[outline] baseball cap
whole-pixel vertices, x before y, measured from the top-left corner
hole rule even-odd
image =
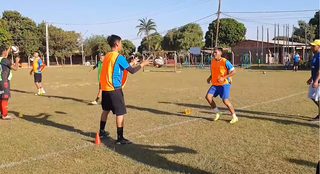
[[[309,44],[314,45],[320,46],[320,39],[315,39],[317,40],[313,40],[315,41]]]

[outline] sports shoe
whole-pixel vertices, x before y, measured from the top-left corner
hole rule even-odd
[[[215,116],[214,121],[218,121],[218,120],[222,114],[223,113],[219,112],[215,114]]]
[[[14,119],[9,115],[5,115],[7,116],[1,116],[1,119],[5,120],[9,120]]]
[[[100,138],[108,137],[106,138],[108,138],[110,134],[110,133],[104,130],[100,130],[99,133]]]
[[[94,101],[90,103],[93,105],[97,105],[97,101]]]
[[[233,119],[229,122],[232,124],[238,122],[238,117],[236,117],[232,118]]]
[[[42,94],[45,94],[45,92],[43,88],[41,90]]]
[[[121,145],[128,144],[132,144],[133,142],[124,138],[120,138],[122,139],[118,139],[116,143],[117,144],[123,144]]]

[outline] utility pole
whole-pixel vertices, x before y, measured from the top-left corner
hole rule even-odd
[[[218,38],[219,30],[220,16],[221,2],[221,0],[219,0],[218,10],[217,17],[216,31],[215,46],[216,48],[218,45]]]
[[[257,61],[259,58],[259,27],[257,27],[257,51],[256,55],[257,57]]]
[[[212,38],[211,43],[211,57],[213,57],[213,43],[214,41],[213,36],[214,32],[213,34],[214,30],[213,28],[212,30],[212,36],[211,40]]]
[[[87,30],[81,37],[81,50],[82,58],[83,66],[85,64],[85,60],[83,46],[83,39],[84,35],[89,31]]]
[[[280,26],[278,22],[278,31],[277,32],[278,36],[277,39],[278,37],[277,42],[277,58],[278,62],[276,63],[279,63],[280,49],[279,41],[280,31]]]
[[[262,45],[261,58],[261,63],[264,59],[264,29],[262,24]]]
[[[267,54],[268,56],[267,56],[269,64],[271,64],[269,56],[269,32],[269,28],[267,28]]]
[[[48,28],[48,23],[47,22],[45,23],[46,27],[46,50],[47,64],[48,68],[50,66],[49,53],[49,35],[48,31],[49,33]]]
[[[276,40],[274,40],[273,54],[274,59],[275,57],[275,52],[276,44]],[[274,26],[274,38],[276,38],[276,23]]]

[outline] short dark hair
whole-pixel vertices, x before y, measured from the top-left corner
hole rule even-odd
[[[1,54],[8,49],[5,45],[1,45],[0,48],[0,54]]]
[[[223,48],[221,47],[214,47],[213,51],[214,50],[220,50],[218,51],[223,52]]]
[[[116,35],[112,35],[107,38],[108,43],[110,46],[111,47],[115,47],[117,41],[121,41],[121,37]]]

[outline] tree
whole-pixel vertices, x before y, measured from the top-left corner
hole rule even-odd
[[[106,37],[102,35],[94,35],[88,38],[84,41],[84,54],[88,56],[90,55],[94,56],[99,54],[101,53],[105,53],[111,49],[109,45]]]
[[[163,40],[161,44],[163,49],[167,51],[178,50],[179,48],[179,42],[178,44],[179,36],[179,30],[177,29],[171,29],[173,30],[169,30],[163,38]]]
[[[135,52],[135,48],[136,50],[135,46],[131,41],[127,40],[123,40],[122,43],[122,49],[121,54],[125,56],[129,56],[131,53]]]
[[[293,36],[292,40],[295,42],[305,43],[312,42],[314,40],[315,36],[315,32],[316,26],[312,25],[310,25],[304,21],[303,20],[299,20],[298,23],[299,27],[295,27],[294,29]],[[306,36],[306,40],[305,38]]]
[[[246,33],[246,29],[244,25],[244,24],[239,22],[234,19],[228,18],[222,18],[224,19],[220,19],[219,33],[218,38],[218,45],[225,47],[229,47],[243,40],[244,40]],[[213,21],[213,22],[209,24],[208,29],[205,36],[205,46],[207,47],[211,47],[212,42],[212,38],[215,38],[216,33],[215,32],[216,25],[216,21]],[[213,46],[215,47],[214,43]]]
[[[63,61],[66,57],[70,57],[71,55],[79,50],[80,42],[79,44],[80,33],[77,33],[73,31],[65,31],[62,29],[51,25],[48,26],[49,38],[49,56],[54,56],[56,60],[57,64],[59,64],[58,59],[60,59],[61,63],[63,65]],[[40,52],[45,53],[46,49],[46,38],[45,23],[43,22],[38,25],[38,29],[40,34],[40,42],[41,40]]]
[[[180,32],[178,43],[179,43],[179,47],[178,51],[185,50],[189,50],[191,46],[192,47],[202,47],[204,46],[202,41],[203,39],[203,32],[199,24],[191,23],[188,24],[184,26],[179,29],[179,34]]]
[[[8,27],[6,21],[5,21],[1,19],[0,20],[0,46],[2,46],[9,47],[12,43],[11,36],[8,30]]]
[[[139,29],[138,34],[136,35],[140,36],[145,35],[146,37],[146,38],[148,45],[148,52],[149,50],[150,52],[149,35],[152,31],[156,31],[156,23],[151,19],[144,18],[137,20],[141,23],[135,28]]]
[[[316,34],[315,38],[320,39],[320,34],[319,21],[319,17],[320,9],[319,11],[315,13],[314,17],[310,19],[309,24],[310,25],[316,26],[315,33]]]
[[[162,46],[165,50],[169,51],[170,50],[174,50],[179,52],[183,50],[189,50],[191,46],[192,47],[202,47],[204,46],[203,41],[203,32],[199,24],[191,23],[188,24],[177,29],[170,30],[164,37],[163,39]]]
[[[157,33],[154,33],[150,35],[143,38],[141,42],[141,48],[139,48],[143,51],[145,50],[152,51],[160,51],[162,49],[161,45],[163,38],[160,34],[156,32]],[[149,37],[149,42],[148,40]]]
[[[19,12],[15,11],[5,11],[4,10],[2,19],[6,21],[8,25],[8,29],[11,35],[13,40],[13,44],[19,47],[20,53],[20,55],[25,56],[27,57],[32,55],[33,53],[34,52],[39,50],[41,44],[40,41],[38,29],[36,23],[31,19],[27,17],[23,17]]]

